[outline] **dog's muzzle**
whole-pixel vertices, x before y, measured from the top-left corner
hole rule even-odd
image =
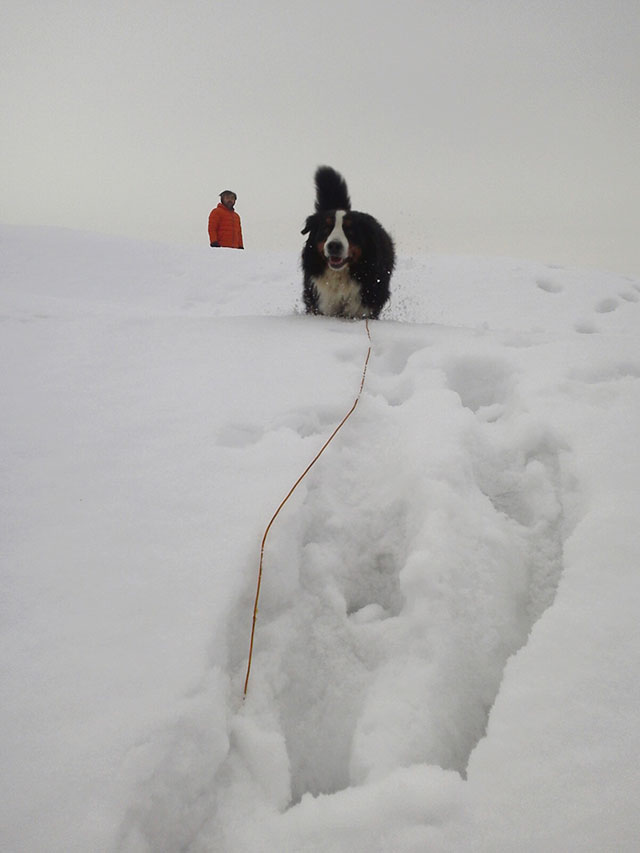
[[[348,259],[348,248],[340,241],[333,240],[325,244],[324,253],[327,259],[329,266],[333,269],[339,269],[347,263]]]

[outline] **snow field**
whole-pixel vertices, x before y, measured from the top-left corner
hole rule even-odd
[[[4,744],[11,782],[2,792],[3,849],[26,851],[353,851],[492,850],[582,850],[634,850],[640,828],[636,809],[639,687],[637,498],[640,466],[636,435],[640,411],[639,282],[618,276],[493,259],[401,258],[385,319],[372,325],[373,350],[362,401],[279,516],[269,537],[248,699],[242,699],[261,535],[276,506],[349,408],[359,385],[367,340],[362,324],[301,316],[296,256],[181,250],[51,230],[2,228],[2,440],[5,456],[3,576],[6,593],[3,624]]]

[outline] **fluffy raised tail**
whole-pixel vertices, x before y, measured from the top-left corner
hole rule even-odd
[[[320,166],[315,173],[316,196],[315,211],[336,210],[350,210],[351,204],[346,183],[340,174],[331,167],[327,166]]]

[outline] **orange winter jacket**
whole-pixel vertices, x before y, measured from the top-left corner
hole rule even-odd
[[[218,243],[222,247],[244,249],[240,217],[238,213],[225,207],[222,203],[218,203],[217,207],[212,210],[209,216],[208,229],[210,244]]]

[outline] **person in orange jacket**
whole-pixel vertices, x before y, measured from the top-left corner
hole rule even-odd
[[[233,191],[225,190],[220,195],[220,202],[211,212],[209,216],[208,229],[211,247],[223,247],[239,249],[244,249],[240,216],[234,209],[237,196]]]

